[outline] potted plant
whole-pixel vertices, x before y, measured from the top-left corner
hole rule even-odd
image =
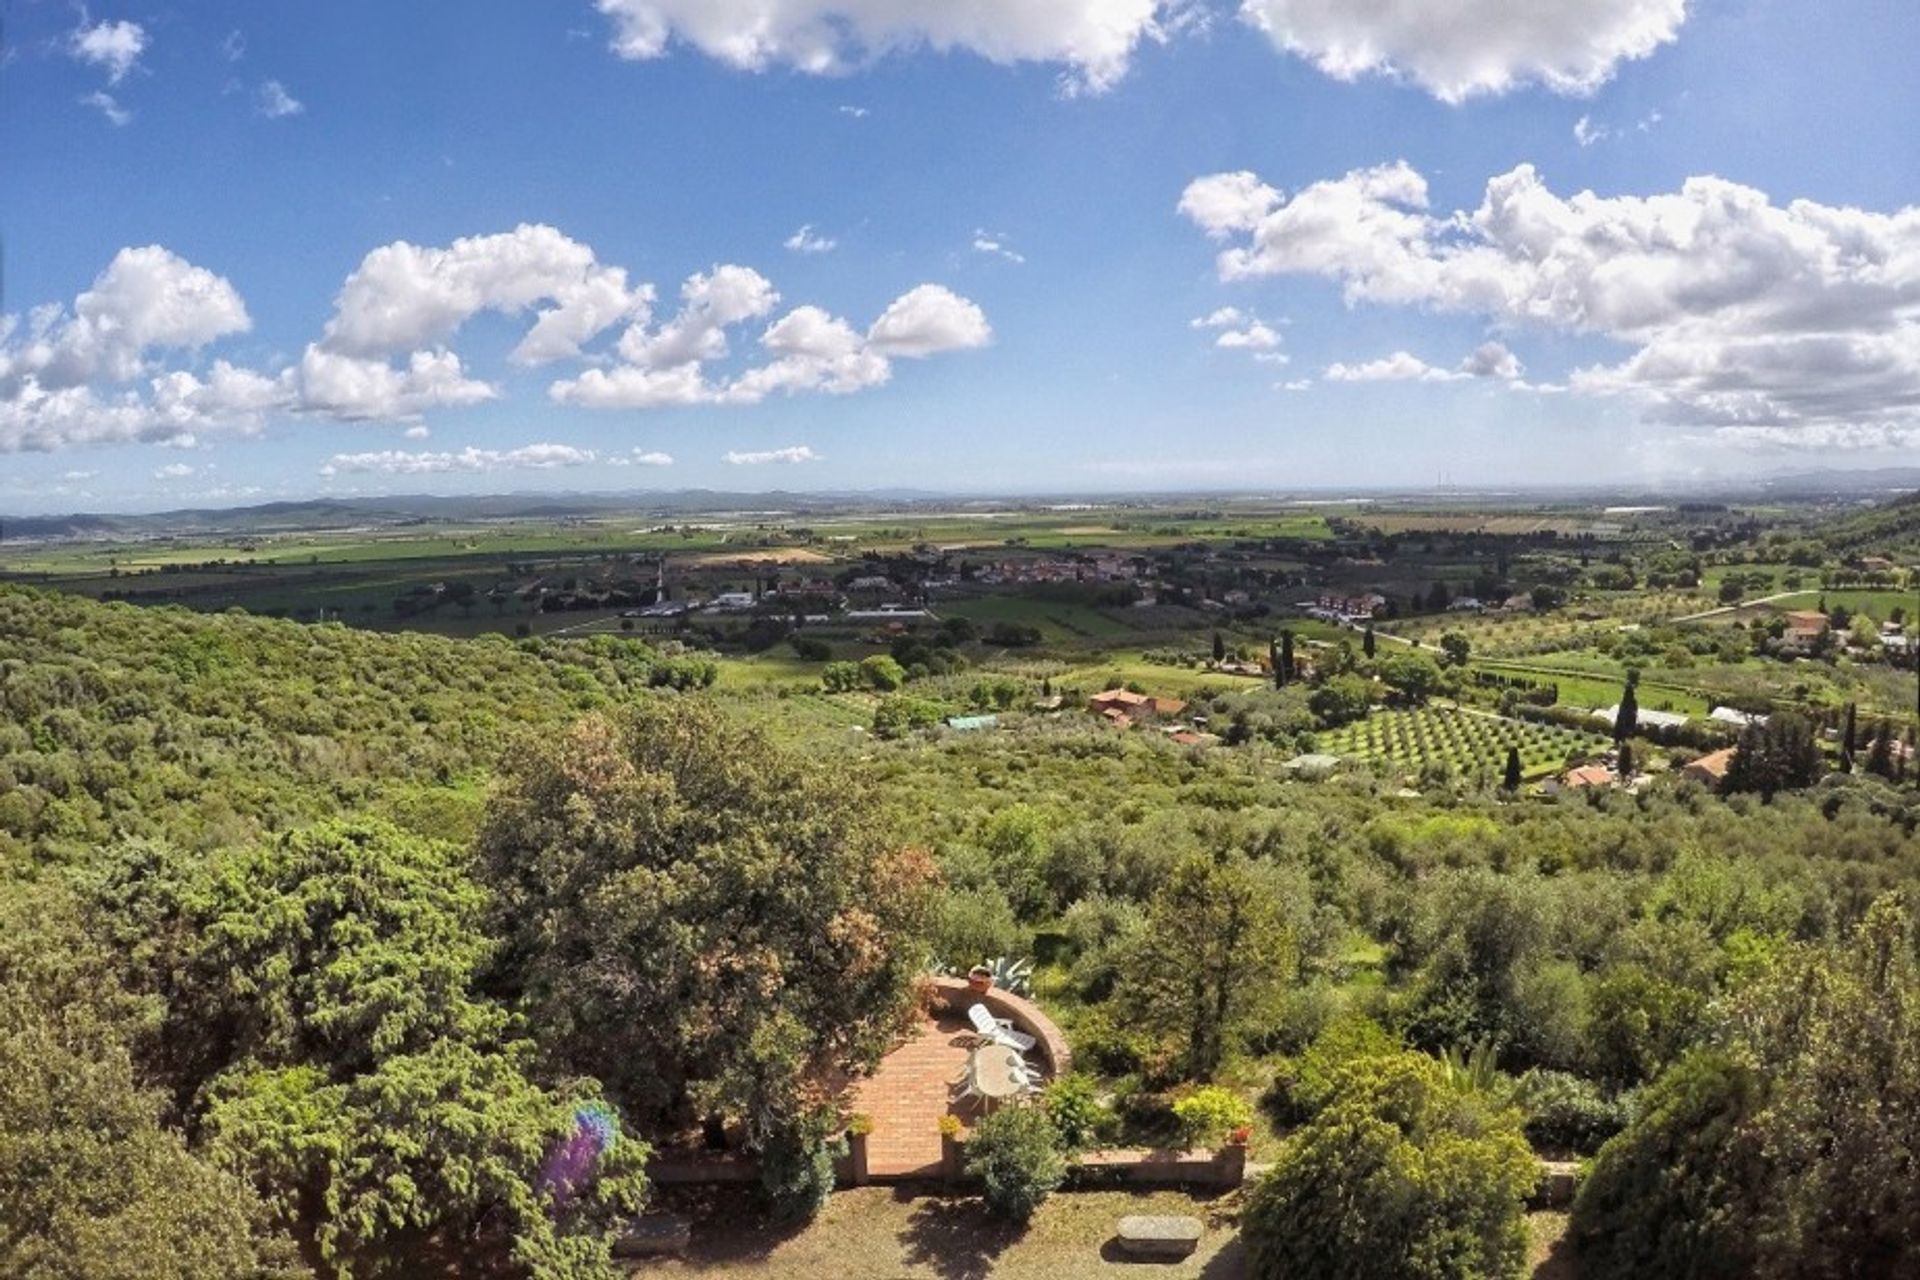
[[[970,991],[977,995],[984,995],[992,988],[994,979],[993,970],[984,964],[973,966],[968,973],[968,984]]]
[[[1251,1126],[1242,1124],[1232,1129],[1228,1136],[1228,1142],[1232,1145],[1245,1147],[1250,1141],[1252,1130]]]
[[[941,1174],[943,1181],[951,1184],[959,1178],[962,1164],[964,1127],[959,1117],[950,1113],[940,1116],[937,1127],[941,1137]]]

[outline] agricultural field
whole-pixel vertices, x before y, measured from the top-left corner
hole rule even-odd
[[[1412,710],[1384,710],[1318,738],[1317,750],[1348,759],[1383,762],[1414,771],[1429,765],[1447,765],[1460,774],[1503,769],[1509,747],[1519,747],[1523,776],[1532,780],[1564,770],[1569,760],[1596,754],[1610,745],[1605,737],[1550,725],[1534,724],[1453,707],[1435,706]]]
[[[1618,676],[1534,662],[1489,661],[1476,663],[1476,669],[1558,687],[1559,705],[1594,708],[1618,704],[1624,687],[1624,668]],[[1643,672],[1639,685],[1639,702],[1644,709],[1684,713],[1696,717],[1706,715],[1715,699],[1713,693],[1695,685],[1675,682],[1669,674],[1655,669]]]
[[[1436,643],[1441,635],[1455,631],[1467,637],[1475,653],[1493,657],[1522,657],[1587,646],[1604,633],[1632,626],[1651,626],[1715,607],[1709,597],[1691,592],[1649,590],[1580,596],[1565,609],[1549,613],[1490,614],[1456,613],[1424,616],[1383,625],[1382,631],[1424,644]]]

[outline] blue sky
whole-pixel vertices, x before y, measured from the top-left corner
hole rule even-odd
[[[712,487],[1012,491],[1662,480],[1790,467],[1916,462],[1920,440],[1920,17],[1902,0],[1538,0],[1518,29],[1497,0],[1415,6],[1323,0],[951,0],[473,0],[439,3],[14,3],[1,88],[7,337],[0,338],[0,511],[143,508],[350,493]]]

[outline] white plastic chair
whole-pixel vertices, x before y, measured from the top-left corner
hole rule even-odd
[[[984,1099],[977,1090],[970,1060],[968,1065],[957,1079],[948,1081],[950,1086],[958,1086],[951,1097],[951,1103],[958,1103],[970,1099]]]
[[[1032,1049],[1038,1043],[1034,1036],[1017,1030],[1009,1020],[995,1018],[984,1004],[976,1003],[969,1008],[968,1015],[971,1024],[977,1033],[990,1040],[1014,1048],[1023,1053]]]

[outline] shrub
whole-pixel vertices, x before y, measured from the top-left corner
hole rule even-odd
[[[828,662],[832,657],[833,651],[831,645],[826,641],[813,637],[794,636],[790,638],[789,642],[796,655],[805,661]]]
[[[1628,1124],[1630,1107],[1622,1100],[1609,1098],[1597,1084],[1569,1073],[1538,1069],[1527,1072],[1517,1081],[1516,1100],[1525,1115],[1525,1129],[1530,1142],[1542,1149],[1590,1153]]]
[[[711,659],[690,655],[683,655],[662,660],[653,667],[649,675],[649,683],[653,686],[683,691],[708,688],[716,681],[719,672],[718,664]]]
[[[1604,1280],[1637,1276],[1682,1275],[1703,1280],[1733,1280],[1753,1274],[1753,1204],[1739,1192],[1737,1130],[1757,1105],[1760,1085],[1750,1069],[1721,1054],[1702,1050],[1687,1057],[1648,1088],[1638,1121],[1603,1147],[1575,1201],[1570,1229],[1585,1274]]]
[[[1027,932],[1022,928],[1004,894],[996,886],[986,885],[978,888],[948,891],[935,903],[928,938],[932,956],[963,971],[969,966],[981,962],[988,956],[1025,951],[1029,940]]]
[[[901,695],[893,695],[883,699],[875,711],[873,726],[875,734],[882,739],[896,739],[918,730],[933,728],[943,721],[943,706],[930,700]]]
[[[1061,1149],[1060,1135],[1046,1109],[1036,1106],[1013,1106],[991,1114],[977,1126],[967,1144],[966,1174],[981,1179],[989,1211],[1017,1222],[1026,1222],[1041,1203],[1065,1180],[1067,1165]]]
[[[1113,1116],[1099,1098],[1094,1078],[1083,1074],[1071,1074],[1055,1080],[1045,1090],[1045,1106],[1058,1135],[1060,1144],[1066,1151],[1081,1151],[1096,1146],[1113,1127]]]
[[[1271,1172],[1252,1190],[1242,1222],[1251,1276],[1259,1280],[1336,1275],[1347,1280],[1499,1280],[1520,1275],[1527,1250],[1522,1204],[1538,1178],[1538,1166],[1521,1135],[1517,1114],[1451,1088],[1439,1063],[1421,1055],[1406,1052],[1357,1060],[1337,1072],[1330,1100],[1313,1120],[1282,1143]]]
[[[1396,1054],[1403,1048],[1396,1039],[1371,1019],[1351,1014],[1335,1019],[1318,1035],[1306,1052],[1282,1064],[1264,1102],[1282,1122],[1302,1123],[1318,1112],[1332,1095],[1338,1073],[1347,1066],[1362,1059]]]
[[[783,1222],[806,1221],[814,1217],[825,1204],[835,1186],[835,1157],[841,1144],[827,1136],[826,1116],[807,1115],[792,1123],[781,1124],[760,1142],[760,1189],[770,1216]]]
[[[899,689],[906,682],[906,671],[898,661],[889,655],[877,654],[864,659],[859,664],[859,669],[866,683],[872,688],[882,692],[891,692]]]
[[[1252,1107],[1243,1097],[1221,1086],[1204,1086],[1173,1103],[1173,1112],[1180,1124],[1189,1148],[1218,1146],[1234,1131],[1250,1125],[1253,1119]]]

